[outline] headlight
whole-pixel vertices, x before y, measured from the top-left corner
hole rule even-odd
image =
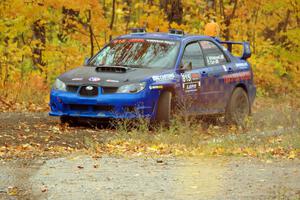
[[[132,84],[124,85],[118,88],[117,93],[137,93],[141,91],[145,88],[146,84],[146,82],[142,82],[140,83],[136,83]]]
[[[54,85],[53,84],[53,89],[57,90],[66,91],[66,84],[60,80],[58,79],[56,79]]]

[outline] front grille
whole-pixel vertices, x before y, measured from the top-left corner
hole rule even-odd
[[[79,86],[71,85],[67,85],[67,91],[69,92],[76,93],[78,90]]]
[[[70,110],[75,111],[84,111],[99,112],[104,111],[108,112],[113,111],[114,107],[115,106],[107,105],[92,105],[76,104],[69,104],[69,106]]]
[[[80,88],[80,92],[79,92],[81,96],[97,96],[98,94],[98,87],[96,86],[83,86]]]
[[[93,110],[96,111],[112,111],[113,110],[113,106],[109,105],[96,105],[98,106],[93,106]]]
[[[118,89],[118,87],[102,87],[102,93],[105,94],[109,94],[116,93],[116,92]]]
[[[87,105],[75,104],[71,104],[69,105],[70,109],[70,110],[83,111],[88,111],[89,110],[89,106]]]

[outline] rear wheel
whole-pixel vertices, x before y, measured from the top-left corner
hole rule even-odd
[[[162,93],[159,98],[157,110],[156,117],[156,121],[161,124],[169,125],[171,118],[171,107],[172,97],[172,93],[168,91],[166,91]]]
[[[244,89],[240,87],[237,87],[233,92],[227,106],[225,115],[225,119],[227,123],[231,124],[235,124],[241,126],[243,126],[246,118],[250,113],[250,104],[248,96]]]

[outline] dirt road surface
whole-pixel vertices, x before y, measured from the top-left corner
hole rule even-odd
[[[55,199],[59,200],[80,199],[194,199],[300,199],[300,160],[260,160],[252,158],[224,157],[198,158],[187,158],[164,156],[159,158],[123,157],[117,157],[105,156],[95,159],[87,155],[74,153],[66,156],[53,158],[42,157],[30,159],[20,159],[0,160],[0,199]],[[46,113],[34,114],[7,113],[0,115],[0,145],[20,143],[31,139],[21,134],[25,130],[39,135],[43,140],[49,133],[49,127],[58,123],[55,119],[48,118]],[[80,138],[74,138],[71,130],[70,136],[55,140],[55,142],[65,145],[80,144]],[[81,134],[90,134],[94,132],[87,128],[81,127],[73,130],[77,132],[77,136]],[[18,136],[12,138],[12,133]]]
[[[104,157],[96,160],[84,155],[70,155],[69,157],[52,159],[43,161],[39,160],[33,162],[28,165],[23,162],[12,161],[8,162],[1,162],[0,169],[0,199],[55,199],[59,200],[74,199],[300,199],[300,161],[275,161],[268,163],[251,159],[239,158],[213,158],[207,159],[185,158],[161,158],[160,160],[148,158],[122,158]],[[8,190],[14,190],[21,196],[10,196]]]

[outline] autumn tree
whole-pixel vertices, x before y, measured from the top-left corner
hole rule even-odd
[[[168,21],[171,23],[172,22],[177,22],[175,23],[180,24],[182,23],[183,15],[183,10],[182,1],[180,0],[161,0],[160,3],[160,7],[164,10],[168,17]]]
[[[106,43],[119,35],[127,33],[134,27],[146,27],[148,32],[157,31],[167,32],[169,28],[178,28],[192,34],[203,34],[205,24],[212,18],[221,26],[221,39],[228,40],[245,40],[250,42],[253,53],[251,60],[257,84],[261,93],[265,94],[296,90],[300,88],[300,57],[299,39],[300,27],[300,6],[298,0],[204,0],[192,0],[188,1],[174,0],[149,0],[145,1],[135,0],[76,0],[72,1],[66,0],[1,0],[0,5],[0,93],[3,96],[11,95],[4,89],[8,85],[16,91],[24,91],[24,85],[38,85],[37,80],[44,86],[38,91],[48,91],[42,88],[49,87],[57,75],[65,71],[82,64],[83,58],[92,56]]]

